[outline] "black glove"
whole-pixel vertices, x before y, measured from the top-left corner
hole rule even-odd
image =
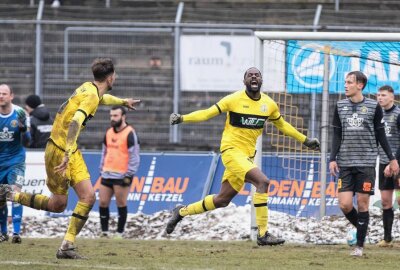
[[[170,116],[170,123],[171,125],[180,124],[183,120],[182,116],[180,114],[176,113],[172,113]]]
[[[320,151],[320,143],[318,139],[316,138],[308,139],[307,137],[303,144],[307,147],[311,149],[311,150]]]

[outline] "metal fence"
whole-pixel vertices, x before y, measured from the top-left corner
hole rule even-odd
[[[254,30],[319,30],[318,20],[314,20],[314,25],[264,25],[248,24],[182,23],[180,19],[181,15],[178,7],[174,22],[75,21],[49,20],[42,20],[42,16],[47,11],[39,6],[35,14],[31,9],[23,13],[29,19],[20,20],[4,19],[0,20],[0,73],[3,82],[11,85],[16,93],[15,103],[21,105],[28,94],[37,93],[43,97],[44,102],[54,115],[58,108],[81,83],[92,80],[90,65],[93,59],[100,56],[112,57],[115,61],[118,76],[113,93],[118,96],[137,98],[143,100],[136,112],[129,114],[128,121],[135,126],[140,136],[143,148],[149,150],[187,149],[217,150],[224,123],[223,117],[218,117],[200,125],[185,125],[181,127],[179,140],[173,140],[178,130],[171,130],[168,122],[169,114],[174,111],[185,113],[212,105],[222,97],[224,93],[203,91],[179,93],[179,36],[182,32],[189,33],[205,33],[209,35],[222,32],[234,35],[240,33],[252,34]],[[99,148],[105,131],[109,127],[108,108],[102,107],[80,137],[80,143],[85,148]],[[299,115],[305,119],[311,118],[308,106],[299,106]],[[308,97],[296,94],[293,98],[293,104],[303,104],[308,102]],[[269,142],[265,141],[265,150],[272,150]],[[310,124],[305,120],[305,129]],[[180,144],[170,144],[176,141]]]

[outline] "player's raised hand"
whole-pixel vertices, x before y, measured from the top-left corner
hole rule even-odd
[[[126,100],[125,98],[125,102],[124,106],[125,106],[130,110],[136,110],[136,108],[134,106],[142,101],[140,100],[136,100],[131,98],[127,98]]]
[[[182,116],[180,114],[176,113],[172,113],[170,116],[170,123],[171,125],[180,124],[183,120]]]
[[[318,139],[316,138],[311,138],[313,139],[306,138],[306,139],[303,144],[307,147],[311,149],[311,150],[320,151],[320,143]]]
[[[55,173],[59,173],[64,176],[65,176],[67,167],[68,167],[69,159],[69,157],[68,156],[64,156],[63,160],[62,161],[58,166],[54,167],[54,169]]]

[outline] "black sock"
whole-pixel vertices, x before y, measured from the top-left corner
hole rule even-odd
[[[127,218],[127,206],[123,206],[125,207],[118,207],[118,215],[119,213],[118,219],[117,232],[119,233],[123,233]]]
[[[99,207],[100,216],[101,228],[103,232],[107,232],[108,231],[109,221],[109,216],[110,218],[109,212],[109,208],[107,207]]]
[[[383,209],[383,219],[384,235],[384,239],[387,243],[388,242],[392,241],[392,235],[391,237],[392,228],[394,217],[394,213],[393,208],[388,208],[390,209]]]
[[[357,232],[357,246],[362,247],[364,246],[365,239],[367,232],[369,221],[369,213],[368,211],[366,212],[360,212],[358,213]]]
[[[346,214],[345,212],[345,217],[356,227],[357,227],[358,215],[357,211],[353,206],[353,209],[348,213]]]

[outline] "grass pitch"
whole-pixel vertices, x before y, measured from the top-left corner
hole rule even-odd
[[[86,260],[57,260],[54,255],[62,239],[31,239],[23,238],[23,242],[19,245],[8,242],[0,244],[0,269],[27,269],[31,270],[62,269],[112,269],[117,270],[140,269],[272,269],[361,269],[365,270],[370,269],[397,269],[400,248],[399,244],[392,248],[378,248],[367,244],[365,250],[365,256],[361,258],[354,258],[349,256],[350,248],[344,245],[299,245],[289,244],[273,247],[258,247],[255,243],[248,241],[223,242],[197,241],[183,241],[167,240],[163,241],[145,240],[79,239],[77,243],[80,253],[90,258]]]

